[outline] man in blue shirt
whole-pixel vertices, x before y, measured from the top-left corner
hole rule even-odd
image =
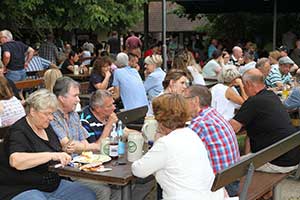
[[[117,56],[116,64],[119,68],[114,71],[114,77],[113,84],[112,84],[115,88],[114,92],[115,92],[116,97],[122,96],[121,97],[121,99],[123,103],[125,110],[133,109],[147,105],[148,105],[148,102],[145,89],[143,83],[143,82],[137,70],[136,69],[129,66],[129,59],[126,53],[119,53]]]

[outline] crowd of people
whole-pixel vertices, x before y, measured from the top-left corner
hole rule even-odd
[[[113,126],[118,120],[116,110],[128,110],[148,105],[147,117],[154,116],[158,123],[158,128],[153,146],[143,157],[132,164],[132,172],[136,177],[145,178],[153,173],[158,184],[157,189],[162,192],[162,199],[202,199],[225,200],[238,195],[239,187],[239,179],[213,193],[210,189],[216,173],[240,161],[241,157],[236,135],[243,127],[247,132],[245,154],[254,153],[294,133],[297,129],[291,125],[291,121],[287,110],[300,107],[299,72],[295,57],[297,52],[293,53],[290,58],[285,46],[270,52],[268,57],[259,57],[252,42],[243,47],[235,45],[230,53],[219,45],[217,39],[212,39],[207,49],[207,59],[203,65],[194,57],[198,54],[205,55],[197,37],[193,38],[190,48],[179,49],[177,42],[173,37],[169,42],[169,49],[172,60],[170,69],[164,71],[161,53],[161,43],[157,42],[148,49],[143,51],[143,41],[133,33],[124,41],[124,49],[117,34],[114,30],[104,50],[87,41],[78,52],[69,45],[64,46],[63,55],[55,45],[53,35],[49,34],[46,41],[36,50],[19,41],[15,41],[10,31],[4,29],[0,33],[1,51],[0,74],[0,126],[10,126],[9,133],[0,145],[0,199],[20,200],[25,199],[121,199],[121,192],[119,188],[106,184],[99,184],[79,178],[67,180],[48,170],[48,166],[60,163],[65,166],[70,162],[74,153],[79,154],[85,151],[100,152],[101,140],[109,136]],[[259,170],[271,173],[284,173],[296,169],[300,159],[300,150],[296,148],[263,166]],[[44,78],[44,88],[35,91],[25,98],[21,91],[15,87],[15,83],[26,79],[26,71],[45,71],[42,77],[29,78]],[[84,74],[89,74],[89,104],[81,108],[80,103],[80,83],[67,76],[78,69]],[[136,183],[132,189],[138,191],[133,199],[143,199],[151,190],[154,182]],[[277,94],[292,87],[291,94],[282,101]]]

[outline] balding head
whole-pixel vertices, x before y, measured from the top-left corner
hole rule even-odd
[[[242,57],[243,53],[242,49],[238,46],[234,46],[236,47],[233,47],[232,52],[235,58],[238,59]]]
[[[260,84],[264,84],[264,76],[261,71],[255,68],[248,70],[243,74],[242,79],[242,80],[246,82],[246,81],[250,81],[254,83]]]
[[[245,92],[246,92],[248,96],[253,96],[255,95],[263,89],[265,88],[264,80],[264,76],[261,71],[256,68],[255,68],[248,70],[243,74],[242,79],[244,86]]]

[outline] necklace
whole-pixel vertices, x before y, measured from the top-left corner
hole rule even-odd
[[[28,116],[27,114],[26,119],[29,125],[35,134],[39,137],[44,140],[47,140],[48,142],[48,137],[45,131],[45,129],[38,129],[33,122],[33,121],[29,115]]]

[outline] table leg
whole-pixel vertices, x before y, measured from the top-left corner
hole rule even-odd
[[[124,200],[131,200],[132,198],[132,192],[131,183],[130,181],[127,185],[123,186],[122,185],[121,191],[122,189],[121,199]]]

